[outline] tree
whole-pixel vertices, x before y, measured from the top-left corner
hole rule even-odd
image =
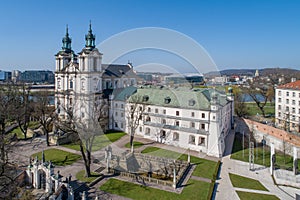
[[[243,117],[247,115],[248,113],[247,108],[245,102],[245,96],[243,92],[239,88],[235,88],[233,91],[235,103],[234,101],[234,110],[237,116],[239,117]]]
[[[105,120],[107,122],[107,112],[108,106],[105,100],[99,101],[92,103],[89,101],[95,101],[92,99],[89,100],[85,100],[83,108],[88,116],[77,116],[75,113],[74,107],[70,108],[65,108],[61,107],[67,115],[66,119],[57,118],[60,119],[56,125],[60,130],[66,133],[73,134],[78,140],[79,145],[81,154],[84,161],[86,177],[91,177],[91,170],[90,170],[92,158],[92,149],[95,137],[104,134],[104,130],[101,126]],[[87,112],[90,105],[92,108],[92,112]],[[82,100],[84,98],[78,97]]]
[[[244,88],[245,93],[249,95],[253,100],[262,113],[262,114],[265,118],[266,114],[265,113],[265,109],[264,109],[267,103],[267,101],[271,98],[275,98],[272,96],[271,95],[275,93],[271,93],[271,89],[273,88],[273,85],[269,85],[271,84],[266,81],[264,83],[262,79],[261,81],[254,81],[251,83],[249,83],[249,87]]]
[[[8,153],[12,145],[9,137],[10,137],[7,133],[7,127],[14,123],[17,117],[16,105],[18,101],[18,89],[14,84],[8,83],[4,85],[0,85],[0,199],[11,199],[14,194],[17,185],[13,182],[16,174],[16,167],[12,164],[8,158]]]
[[[46,137],[46,141],[48,147],[49,145],[49,134],[52,130],[53,126],[53,123],[56,118],[55,107],[50,105],[50,93],[46,91],[42,91],[44,92],[35,93],[34,96],[35,97],[34,108],[33,116],[40,124],[43,128],[44,133]]]
[[[146,98],[148,98],[137,94],[133,94],[128,100],[128,104],[126,106],[126,114],[128,130],[130,135],[130,140],[131,152],[133,152],[133,143],[136,129],[138,128],[142,119],[146,106],[145,102],[147,101]]]
[[[18,97],[19,100],[16,106],[17,106],[18,114],[16,119],[19,127],[24,136],[25,140],[27,137],[27,131],[29,126],[30,120],[30,116],[33,110],[32,106],[32,102],[30,99],[30,87],[25,85],[26,84],[22,84]]]

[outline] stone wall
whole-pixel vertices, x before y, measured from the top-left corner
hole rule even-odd
[[[293,156],[293,147],[295,146],[300,148],[300,134],[298,135],[291,133],[285,131],[274,127],[251,120],[247,119],[243,119],[241,123],[243,123],[244,122],[248,129],[249,130],[242,129],[247,135],[248,133],[246,132],[253,132],[254,139],[258,142],[261,142],[263,138],[266,140],[266,145],[270,146],[271,143],[273,143],[276,150],[282,151],[285,149],[286,153],[292,156]],[[298,152],[298,157],[300,157],[300,152]]]

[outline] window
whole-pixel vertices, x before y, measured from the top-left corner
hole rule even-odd
[[[281,117],[281,112],[278,112],[278,117]]]
[[[289,107],[287,105],[286,109],[287,113],[289,111]]]
[[[134,79],[131,79],[131,86],[133,86],[135,82]]]
[[[141,105],[139,108],[139,111],[143,111],[143,107]]]
[[[122,111],[121,113],[121,117],[124,117],[124,113]]]
[[[295,100],[292,100],[292,105],[295,105]]]
[[[164,100],[165,104],[169,104],[171,102],[171,98],[170,97],[166,97]]]
[[[58,89],[61,89],[61,82],[60,77],[57,81],[57,85]]]
[[[73,103],[73,102],[72,98],[69,99],[70,105],[74,104]]]
[[[292,118],[293,121],[297,120],[296,119],[295,115],[293,115]]]
[[[115,128],[118,128],[118,124],[119,123],[115,122]]]
[[[166,110],[164,108],[163,113],[164,114],[166,114]]]
[[[205,146],[205,138],[203,137],[199,137],[198,144],[198,145]]]
[[[151,130],[149,129],[151,128],[146,128],[145,135],[150,135]]]
[[[83,79],[81,82],[81,89],[84,90],[85,90],[85,81]]]
[[[289,99],[286,99],[286,104],[289,104]]]
[[[278,109],[281,110],[281,105],[278,105]]]
[[[85,58],[83,56],[82,61],[82,69],[84,72],[85,68]]]
[[[149,106],[148,108],[148,112],[151,112],[151,108]]]
[[[289,96],[289,92],[286,92],[286,96]]]
[[[295,92],[294,93],[293,91],[292,96],[295,97]]]
[[[121,104],[121,108],[124,108],[124,106],[125,105]]]
[[[178,122],[177,120],[175,123],[176,126],[179,126],[180,124],[179,120]]]
[[[278,102],[281,103],[281,98],[278,98]]]
[[[142,132],[142,127],[139,127],[139,131]]]
[[[115,116],[118,116],[118,112],[115,112]]]
[[[73,81],[71,79],[70,84],[70,89],[73,89]]]
[[[81,114],[82,119],[83,118],[85,117],[85,113],[83,111]]]
[[[97,58],[95,56],[93,59],[93,67],[94,71],[97,71]]]
[[[143,97],[143,101],[146,102],[149,100],[149,96],[148,95],[144,95]]]
[[[195,136],[191,135],[189,137],[189,144],[195,144]]]
[[[195,128],[195,123],[193,122],[191,122],[191,128]]]
[[[166,124],[166,120],[164,119],[162,119],[162,124]]]
[[[205,113],[202,113],[202,118],[205,118]]]
[[[151,119],[148,115],[146,118],[146,122],[151,122]]]
[[[298,114],[300,114],[300,109],[298,109]]]
[[[295,113],[295,108],[292,108],[292,113]]]
[[[123,123],[121,123],[121,127],[123,130]]]
[[[179,133],[175,132],[173,134],[173,141],[179,141]]]
[[[179,111],[176,111],[176,116],[179,116]]]
[[[205,124],[201,124],[201,129],[205,129]]]
[[[281,91],[278,91],[278,96],[281,96]]]
[[[195,115],[195,113],[193,112],[191,112],[191,117],[194,117]]]
[[[189,102],[189,106],[194,106],[196,102],[194,101],[196,100],[190,99]]]
[[[117,102],[115,105],[116,109],[118,106]]]
[[[158,113],[158,109],[156,107],[155,112],[156,113]]]

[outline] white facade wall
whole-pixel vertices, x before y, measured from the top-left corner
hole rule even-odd
[[[284,128],[291,131],[295,131],[299,132],[300,120],[300,92],[299,90],[291,89],[276,89],[275,92],[275,116],[276,120],[275,125],[280,128]]]

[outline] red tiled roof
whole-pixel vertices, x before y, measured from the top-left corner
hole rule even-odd
[[[292,82],[282,85],[278,86],[279,89],[291,89],[300,90],[300,80],[294,82]]]

